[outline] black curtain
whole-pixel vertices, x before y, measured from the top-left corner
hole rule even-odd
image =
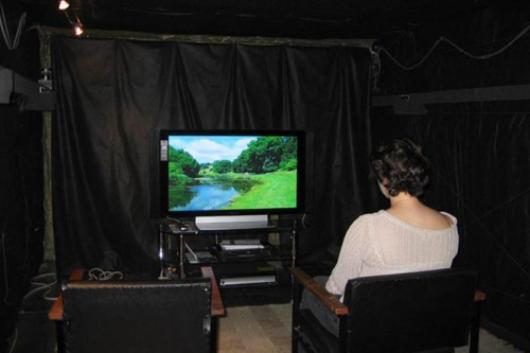
[[[43,241],[44,227],[42,202],[43,198],[42,142],[41,141],[42,119],[39,113],[32,112],[22,113],[17,110],[16,106],[0,105],[0,172],[0,230],[0,318],[0,352],[7,350],[6,345],[7,339],[12,333],[24,296],[30,288],[30,279],[37,273],[43,257]]]
[[[483,314],[493,322],[525,337],[527,333],[523,328],[529,326],[530,308],[527,298],[530,293],[530,242],[528,237],[530,226],[528,215],[530,210],[530,113],[506,112],[507,104],[491,104],[487,112],[473,104],[431,107],[427,116],[392,116],[392,112],[377,109],[373,111],[373,129],[381,132],[376,140],[386,140],[407,135],[422,144],[433,165],[433,178],[426,196],[426,202],[434,207],[451,212],[459,219],[460,247],[455,266],[475,269],[480,271],[480,286],[489,296],[483,308]],[[526,111],[530,111],[527,103]]]
[[[373,140],[375,144],[398,137],[408,136],[418,141],[432,159],[434,176],[426,199],[431,205],[451,212],[458,217],[461,243],[456,265],[474,268],[480,271],[480,284],[489,296],[483,308],[484,317],[505,331],[507,340],[525,338],[529,342],[527,329],[530,325],[530,225],[529,221],[530,193],[530,101],[511,100],[504,92],[490,102],[430,104],[426,106],[428,113],[424,115],[395,115],[391,107],[372,109]],[[415,70],[402,70],[383,54],[381,75],[378,82],[380,93],[392,95],[496,86],[529,84],[530,72],[527,62],[530,58],[528,35],[512,41],[522,29],[521,20],[525,14],[515,9],[494,13],[488,11],[450,26],[436,24],[382,44],[392,52],[401,63],[410,64],[418,62],[428,51],[436,39],[443,35],[475,55],[489,54],[498,51],[497,55],[481,60],[472,59],[446,44],[441,45]],[[438,97],[446,102],[452,95],[439,92]]]
[[[43,258],[44,217],[42,204],[43,194],[42,116],[41,112],[23,112],[14,104],[0,104],[0,319],[0,352],[8,351],[7,340],[13,333],[16,321],[25,295],[30,288],[30,280],[38,271]],[[0,40],[0,65],[28,78],[37,79],[39,75],[38,38],[35,31],[23,31],[18,49],[10,50],[5,46],[4,40]],[[3,5],[7,14],[19,13],[12,5],[7,3]],[[11,82],[0,82],[0,85],[10,86]]]
[[[157,130],[165,128],[195,130],[284,130],[303,130],[307,132],[306,180],[307,224],[311,226],[299,235],[301,259],[314,259],[319,250],[341,242],[344,231],[352,220],[372,205],[366,160],[370,144],[370,129],[368,121],[370,71],[370,58],[367,49],[351,48],[316,48],[139,42],[120,40],[94,40],[54,37],[52,43],[53,66],[58,102],[54,125],[53,177],[54,219],[58,267],[63,276],[74,266],[97,266],[128,271],[156,269],[156,229],[150,219],[156,217],[158,184],[157,177]]]

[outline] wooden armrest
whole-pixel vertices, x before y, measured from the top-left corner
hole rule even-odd
[[[60,292],[57,297],[53,303],[51,308],[48,313],[48,318],[51,320],[56,320],[58,321],[63,320],[64,312],[64,305],[63,298]],[[84,269],[74,269],[71,273],[68,280],[71,281],[75,281],[82,280],[84,275],[85,271]]]
[[[225,316],[225,310],[218,285],[211,267],[202,267],[201,270],[202,276],[205,278],[210,278],[211,282],[212,299],[211,306],[211,316]],[[62,294],[59,294],[48,313],[48,318],[51,320],[63,320],[64,312],[64,304]],[[82,280],[84,275],[85,271],[84,269],[76,269],[71,272],[68,281],[75,281]]]
[[[297,268],[293,268],[291,271],[294,280],[295,280],[304,286],[308,290],[332,312],[336,315],[339,316],[347,315],[349,311],[348,310],[347,306],[340,302],[338,298],[334,295],[330,293],[316,281],[303,271]]]
[[[202,277],[206,278],[210,278],[211,282],[211,291],[212,295],[211,308],[211,315],[215,317],[216,316],[225,316],[225,310],[219,288],[213,272],[212,268],[208,266],[209,267],[201,267]]]

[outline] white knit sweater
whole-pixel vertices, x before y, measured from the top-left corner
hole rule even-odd
[[[453,260],[458,250],[458,235],[456,218],[448,213],[442,212],[451,219],[452,225],[448,228],[440,230],[431,230],[418,227],[409,224],[382,210],[375,213],[362,215],[353,222],[345,235],[337,263],[326,284],[326,288],[329,292],[339,295],[343,295],[347,281],[352,278],[399,273],[422,271],[450,268]]]

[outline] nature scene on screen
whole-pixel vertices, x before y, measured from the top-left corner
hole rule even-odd
[[[169,211],[195,211],[293,208],[297,206],[297,138],[292,136],[180,136],[169,136],[169,159],[168,164],[169,188],[168,193]]]

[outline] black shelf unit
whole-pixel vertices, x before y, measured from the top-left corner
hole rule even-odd
[[[160,245],[159,249],[162,271],[171,268],[182,276],[194,276],[200,274],[200,267],[206,265],[212,267],[218,281],[226,305],[246,305],[288,302],[290,298],[290,290],[291,282],[288,268],[296,266],[296,256],[298,225],[298,219],[287,219],[271,221],[270,226],[266,228],[208,230],[201,230],[196,227],[193,221],[185,220],[178,220],[179,227],[169,227],[170,223],[160,224]],[[225,249],[231,246],[230,250]]]

